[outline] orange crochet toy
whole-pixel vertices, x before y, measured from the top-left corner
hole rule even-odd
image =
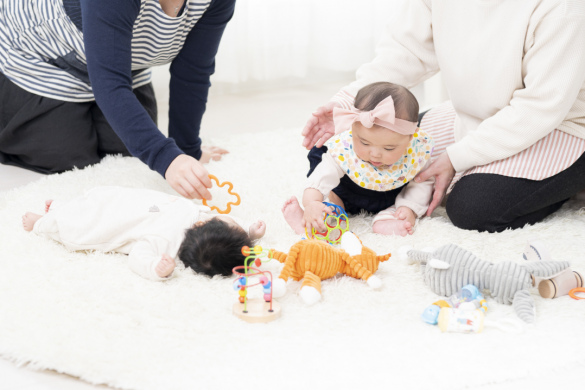
[[[270,250],[269,257],[285,264],[279,278],[275,279],[273,285],[277,295],[282,295],[285,290],[285,284],[289,277],[297,281],[303,279],[300,294],[302,299],[308,304],[313,304],[321,299],[321,281],[333,277],[339,273],[366,281],[371,287],[376,288],[381,287],[381,280],[372,274],[377,271],[380,262],[387,261],[391,254],[378,256],[374,251],[362,245],[357,237],[349,231],[342,236],[342,245],[346,250],[336,248],[324,241],[312,239],[302,240],[292,246],[288,254],[274,250]]]

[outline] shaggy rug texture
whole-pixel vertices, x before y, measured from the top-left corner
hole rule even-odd
[[[96,166],[48,177],[0,195],[0,356],[35,369],[52,369],[90,382],[125,389],[179,389],[271,386],[276,389],[329,388],[463,389],[555,375],[561,368],[585,372],[585,302],[565,297],[545,300],[533,289],[537,313],[536,323],[509,331],[498,328],[507,321],[517,319],[512,308],[489,299],[485,330],[478,334],[445,333],[419,319],[425,307],[440,298],[424,285],[418,265],[408,265],[395,256],[381,265],[376,275],[384,282],[381,290],[371,290],[365,282],[341,275],[323,282],[321,303],[307,307],[298,296],[300,282],[289,281],[286,295],[278,300],[283,310],[280,318],[268,324],[248,324],[230,312],[238,296],[232,287],[233,278],[208,278],[183,270],[166,282],[150,282],[130,272],[125,255],[81,252],[70,253],[60,244],[23,231],[20,217],[27,211],[43,213],[45,199],[70,199],[93,187],[107,185],[148,188],[173,193],[164,180],[134,158],[109,157]],[[212,162],[207,168],[222,181],[230,180],[243,200],[231,213],[246,220],[260,218],[267,222],[267,234],[258,244],[286,252],[299,238],[285,223],[280,209],[287,198],[301,195],[308,164],[298,128],[210,141],[232,151],[221,162]],[[387,237],[371,233],[372,215],[352,216],[350,226],[368,247],[381,254],[395,251],[404,244],[419,249],[454,243],[493,263],[509,260],[523,263],[522,252],[528,240],[537,237],[548,247],[554,260],[570,260],[574,269],[585,273],[585,203],[573,199],[543,222],[523,229],[494,234],[460,230],[451,224],[442,208],[417,223],[415,234],[407,237]],[[272,261],[264,266],[277,274],[282,266]]]

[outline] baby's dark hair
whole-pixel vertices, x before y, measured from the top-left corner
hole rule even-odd
[[[232,274],[233,267],[244,265],[245,256],[240,252],[243,246],[253,247],[252,241],[247,233],[243,229],[229,225],[225,222],[214,218],[205,223],[195,226],[186,231],[185,236],[178,253],[180,260],[188,267],[192,268],[196,273],[200,273],[209,276],[219,275],[228,276]]]
[[[354,105],[358,109],[364,111],[371,111],[383,100],[389,96],[393,98],[397,118],[414,122],[418,122],[419,106],[418,102],[414,95],[405,87],[395,84],[387,82],[377,82],[365,86],[359,90],[356,96]]]

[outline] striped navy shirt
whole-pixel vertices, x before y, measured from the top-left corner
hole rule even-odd
[[[201,156],[199,130],[210,84],[209,79],[214,70],[214,60],[222,33],[233,12],[235,0],[185,0],[185,4],[178,17],[170,17],[163,12],[157,0],[1,0],[0,5],[0,72],[18,86],[34,94],[68,102],[84,102],[96,100],[110,124],[126,145],[130,152],[163,175],[174,158],[183,152],[197,158]],[[169,139],[163,136],[133,94],[132,89],[148,84],[151,77],[149,67],[171,63]]]

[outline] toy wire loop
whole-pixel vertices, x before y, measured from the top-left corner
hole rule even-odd
[[[243,266],[238,266],[233,268],[233,272],[240,277],[233,281],[233,286],[235,290],[239,291],[239,301],[244,304],[244,308],[243,312],[247,314],[247,288],[258,285],[262,285],[265,301],[270,303],[269,312],[273,312],[272,301],[272,283],[273,277],[271,271],[263,271],[257,268],[249,266],[253,260],[255,266],[259,267],[262,263],[261,256],[267,257],[269,262],[271,259],[269,250],[263,250],[262,246],[257,245],[252,248],[246,246],[242,247],[242,254],[247,257],[245,258]],[[249,284],[249,276],[259,276],[259,282],[254,284]]]
[[[209,206],[206,199],[202,199],[203,205],[207,206],[221,214],[229,214],[231,211],[231,205],[235,206],[240,205],[241,199],[238,193],[232,192],[233,188],[233,183],[226,181],[220,184],[216,176],[212,175],[208,175],[210,179],[215,181],[217,186],[221,188],[228,184],[228,194],[233,195],[237,198],[237,202],[228,202],[225,210],[221,210],[216,206]]]

